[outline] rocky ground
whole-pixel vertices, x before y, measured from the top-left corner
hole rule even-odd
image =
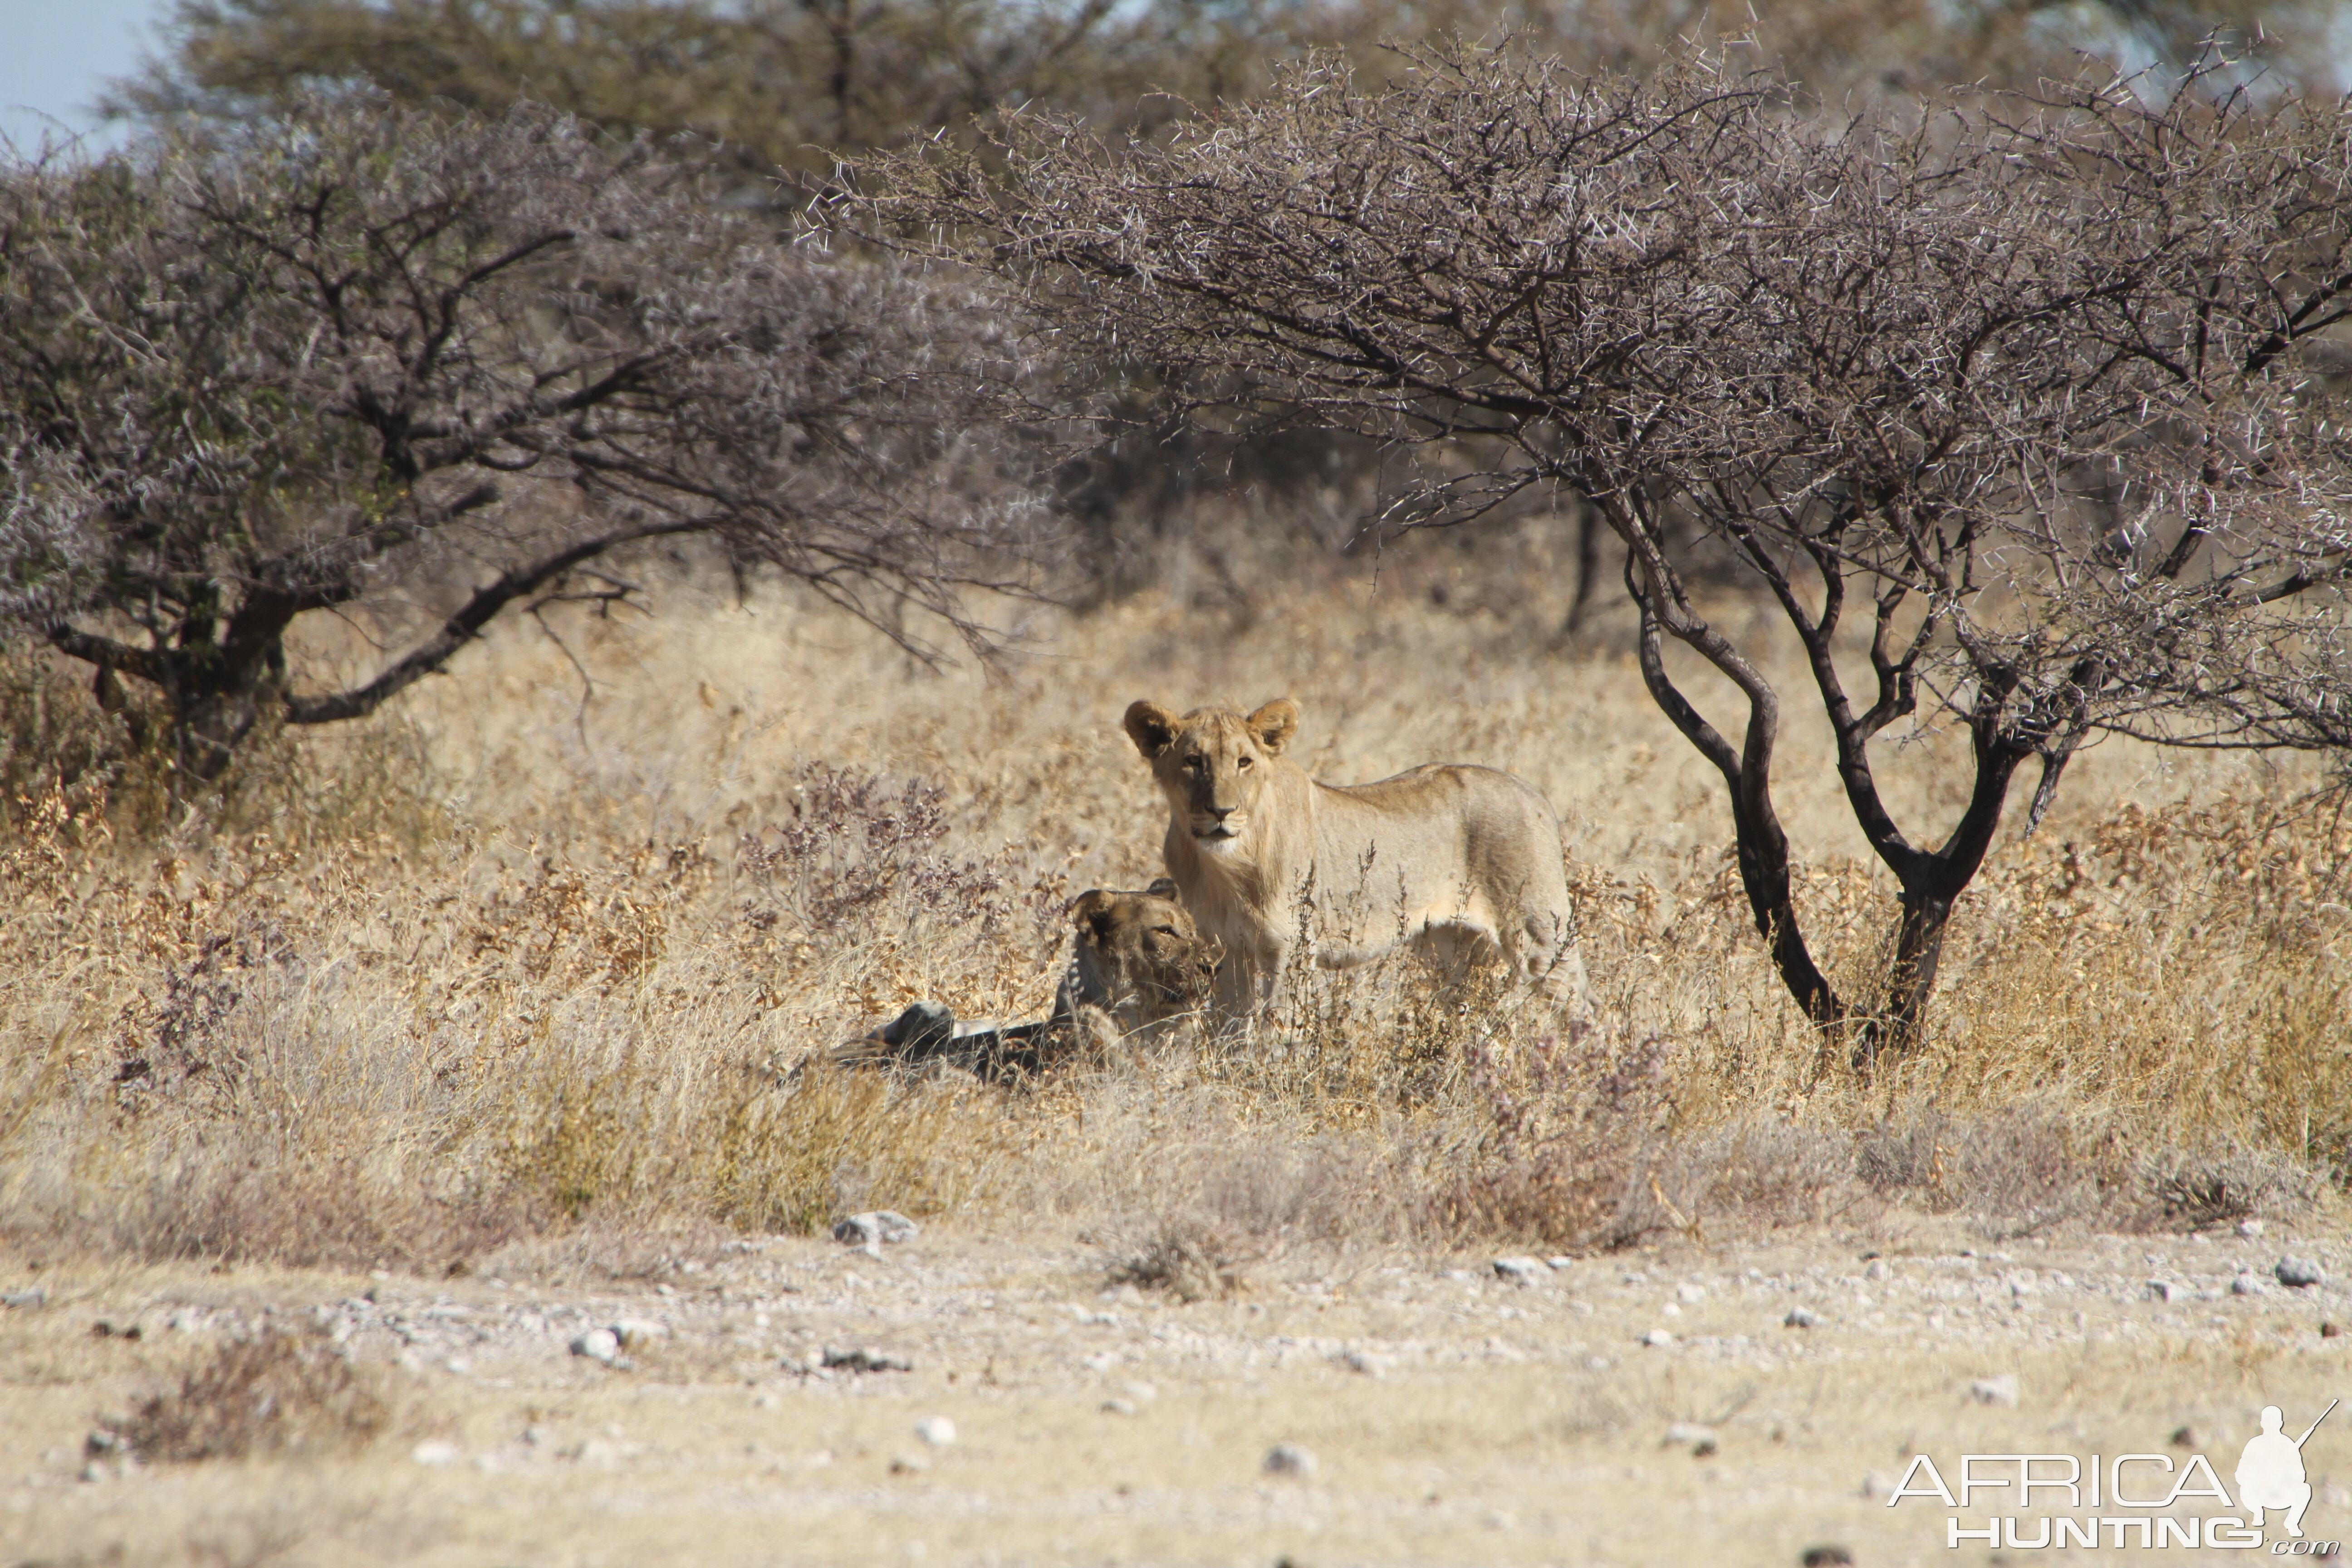
[[[463,1280],[95,1265],[0,1254],[0,1561],[11,1563],[1865,1563],[2212,1559],[2210,1551],[1948,1548],[1948,1515],[1976,1530],[2003,1508],[1891,1495],[1919,1453],[1952,1474],[1962,1453],[2205,1456],[2226,1482],[2266,1403],[2296,1432],[2352,1387],[2352,1247],[2340,1231],[2032,1239],[1990,1246],[1934,1221],[1736,1242],[1695,1239],[1575,1260],[1280,1255],[1253,1263],[1238,1293],[1193,1302],[1107,1281],[1116,1246],[933,1227],[900,1241],[736,1240],[643,1263],[636,1278],[586,1284],[558,1265]],[[390,1428],[347,1453],[156,1463],[119,1440],[139,1405],[210,1354],[266,1328],[309,1334],[390,1390]],[[2312,1543],[2352,1537],[2352,1415],[2341,1409],[2306,1444]],[[2180,1500],[2168,1516],[2216,1512],[2203,1498]]]

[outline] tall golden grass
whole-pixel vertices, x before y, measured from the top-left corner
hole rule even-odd
[[[37,658],[14,657],[0,685],[12,826],[0,850],[0,1233],[47,1248],[449,1268],[553,1237],[723,1228],[807,1232],[866,1205],[1023,1221],[1055,1215],[1108,1237],[1182,1237],[1203,1279],[1291,1238],[1444,1246],[1476,1238],[1593,1247],[1652,1232],[1804,1223],[1888,1205],[1963,1212],[1996,1233],[2074,1224],[2189,1226],[2323,1201],[2352,1171],[2352,921],[2345,879],[2352,830],[2309,795],[2317,776],[2271,762],[2109,745],[2079,759],[2056,813],[2030,841],[2013,822],[1956,921],[1927,1047],[1864,1084],[1786,1003],[1745,918],[1717,781],[1649,705],[1620,624],[1559,646],[1560,575],[1533,533],[1199,603],[1161,593],[1079,616],[1025,610],[998,667],[928,672],[870,634],[789,598],[739,604],[676,585],[656,621],[509,626],[391,714],[340,731],[257,742],[224,802],[175,808],[121,728]],[[1303,702],[1302,763],[1338,782],[1441,758],[1511,767],[1546,791],[1565,820],[1600,1024],[1572,1041],[1494,992],[1445,986],[1402,958],[1348,977],[1306,976],[1268,1041],[1069,1070],[1025,1091],[825,1068],[815,1058],[919,996],[971,1016],[1042,1016],[1066,946],[1063,909],[1087,886],[1139,886],[1157,869],[1160,807],[1118,722],[1129,700],[1254,702],[1281,693]],[[1838,796],[1825,736],[1799,723],[1786,743],[1782,810],[1805,864],[1801,905],[1840,982],[1865,990],[1894,903]],[[1902,742],[1888,765],[1903,819],[1931,837],[1959,811],[1958,740],[1930,728]]]

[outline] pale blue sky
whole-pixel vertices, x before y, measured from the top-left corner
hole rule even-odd
[[[99,124],[89,109],[106,79],[130,73],[152,43],[152,25],[168,12],[168,0],[0,0],[0,131],[27,152],[37,145],[44,130],[56,129],[44,115],[55,117],[73,132],[89,132]]]

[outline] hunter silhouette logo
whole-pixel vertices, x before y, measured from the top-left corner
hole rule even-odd
[[[2291,1538],[2303,1539],[2302,1518],[2313,1494],[2304,1468],[2303,1447],[2340,1401],[2333,1400],[2301,1437],[2290,1439],[2283,1432],[2284,1415],[2277,1405],[2265,1406],[2261,1413],[2262,1433],[2248,1441],[2235,1472],[2242,1504],[2247,1510],[2252,1529],[2263,1529],[2265,1510],[2285,1509],[2284,1527]]]
[[[2011,1453],[1963,1454],[1941,1469],[1931,1454],[1916,1453],[1885,1506],[1932,1497],[1950,1511],[1945,1521],[1945,1545],[1955,1550],[1972,1541],[2003,1551],[2167,1549],[2268,1550],[2273,1556],[2335,1557],[2342,1549],[2337,1542],[2306,1540],[2302,1523],[2314,1492],[2305,1462],[2305,1447],[2341,1401],[2334,1399],[2299,1436],[2289,1435],[2281,1407],[2264,1406],[2259,1433],[2245,1443],[2233,1475],[2236,1499],[2206,1455],[2147,1452],[2119,1454]],[[2284,1538],[2266,1541],[2265,1518],[2275,1510]],[[1987,1509],[1998,1510],[1971,1523],[1969,1512]]]

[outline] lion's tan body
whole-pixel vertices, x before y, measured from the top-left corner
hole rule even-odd
[[[1171,812],[1163,847],[1166,866],[1201,931],[1224,947],[1216,989],[1220,1016],[1234,1021],[1261,1014],[1274,1000],[1306,918],[1316,962],[1327,967],[1350,967],[1409,941],[1447,960],[1494,953],[1557,1001],[1580,1008],[1584,981],[1555,814],[1538,791],[1506,773],[1474,765],[1428,764],[1372,784],[1339,787],[1316,782],[1280,753],[1297,729],[1297,706],[1283,699],[1248,714],[1206,707],[1181,716],[1146,701],[1129,707],[1125,728],[1150,763]]]
[[[1167,1032],[1170,1023],[1199,1016],[1208,1005],[1218,950],[1200,934],[1193,918],[1177,900],[1177,885],[1163,877],[1143,891],[1095,889],[1083,894],[1071,910],[1076,930],[1072,961],[1057,992],[1054,1021],[1079,1021],[1089,1008],[1103,1014],[1121,1039]]]
[[[1098,1058],[1142,1045],[1166,1043],[1207,1012],[1218,952],[1175,898],[1176,886],[1164,877],[1144,890],[1092,889],[1072,905],[1072,957],[1057,989],[1052,1015],[1044,1021],[1008,1025],[957,1019],[950,1009],[933,1001],[917,1002],[892,1021],[834,1053],[837,1065],[955,1069],[992,1081],[1027,1079],[1089,1052]]]

